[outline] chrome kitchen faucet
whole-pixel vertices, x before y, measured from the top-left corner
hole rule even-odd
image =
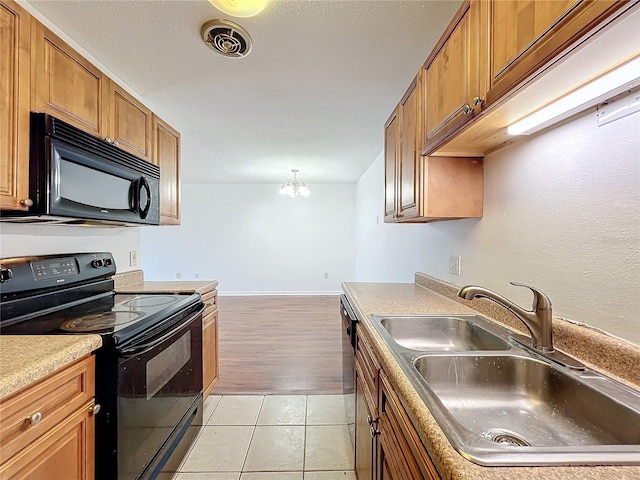
[[[532,310],[526,310],[503,296],[486,288],[474,285],[468,285],[461,288],[457,293],[459,297],[469,300],[480,297],[489,299],[513,313],[516,317],[524,323],[531,335],[531,339],[517,335],[511,337],[526,347],[548,358],[565,366],[576,369],[583,369],[584,365],[572,358],[554,349],[553,342],[552,305],[548,296],[536,288],[522,283],[510,282],[514,286],[529,288],[534,296]]]

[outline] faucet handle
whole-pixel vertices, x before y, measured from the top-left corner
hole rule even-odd
[[[523,287],[527,288],[531,290],[534,296],[532,307],[535,310],[545,309],[546,310],[550,310],[552,306],[551,302],[548,296],[544,293],[536,288],[532,286],[517,282],[511,282],[509,283],[515,286]]]

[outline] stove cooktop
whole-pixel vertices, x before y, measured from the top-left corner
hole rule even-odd
[[[121,341],[131,337],[142,331],[147,331],[164,322],[168,321],[173,315],[199,303],[201,297],[197,294],[177,293],[175,294],[112,294],[53,312],[35,315],[31,318],[2,327],[2,334],[52,334],[67,333],[84,334],[95,333]]]

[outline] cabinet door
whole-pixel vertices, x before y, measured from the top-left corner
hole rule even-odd
[[[51,114],[95,136],[104,137],[107,131],[105,123],[108,117],[109,89],[109,78],[35,19],[31,23],[35,34],[32,46],[32,110]]]
[[[202,355],[203,359],[203,386],[205,400],[210,393],[218,378],[218,311],[216,310],[206,315],[203,319],[203,351]]]
[[[59,480],[62,474],[66,480],[94,480],[94,472],[95,440],[94,429],[95,421],[92,412],[93,402],[68,417],[49,432],[28,446],[0,467],[0,478],[8,480],[25,480],[29,479],[48,480]]]
[[[398,108],[396,108],[391,115],[385,124],[385,203],[384,222],[393,222],[397,221],[396,209],[397,195],[397,158],[399,154],[398,149]]]
[[[152,161],[152,112],[114,82],[111,81],[110,117],[110,139],[119,147],[147,161]]]
[[[358,360],[356,358],[355,375],[355,394],[356,400],[355,423],[355,467],[358,480],[374,480],[374,468],[375,436],[371,434],[375,429],[375,414],[369,405],[372,400],[365,381],[364,381],[362,369]]]
[[[153,163],[160,167],[160,225],[180,225],[180,134],[169,125],[157,117],[153,116],[154,148]]]
[[[379,448],[380,470],[384,471],[385,467],[391,474],[391,478],[419,478],[429,480],[439,480],[440,476],[435,468],[399,399],[385,374],[381,371],[380,375],[379,422]],[[383,467],[384,462],[388,465]]]
[[[580,37],[613,12],[627,3],[608,0],[587,1],[583,0],[525,0],[513,1],[489,0],[488,21],[490,35],[489,88],[486,99],[491,103],[527,79],[558,53]]]
[[[475,0],[464,2],[451,24],[426,62],[423,83],[425,91],[425,120],[423,140],[423,154],[431,153],[435,148],[449,138],[481,108],[485,96],[483,74],[486,52],[484,31],[480,27],[480,2]]]
[[[420,201],[422,189],[421,178],[421,162],[422,158],[421,151],[420,106],[420,95],[421,87],[418,79],[416,77],[401,101],[400,106],[400,144],[398,164],[398,185],[397,216],[400,221],[412,220],[420,216]]]
[[[28,197],[29,151],[29,131],[30,57],[30,15],[14,2],[4,2],[0,3],[0,67],[0,138],[0,209],[26,210]]]

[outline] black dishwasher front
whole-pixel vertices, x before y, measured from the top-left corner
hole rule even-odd
[[[352,441],[355,446],[355,362],[355,346],[357,318],[345,295],[341,295],[340,304],[340,310],[343,330],[342,343],[343,393],[347,423],[349,428]]]

